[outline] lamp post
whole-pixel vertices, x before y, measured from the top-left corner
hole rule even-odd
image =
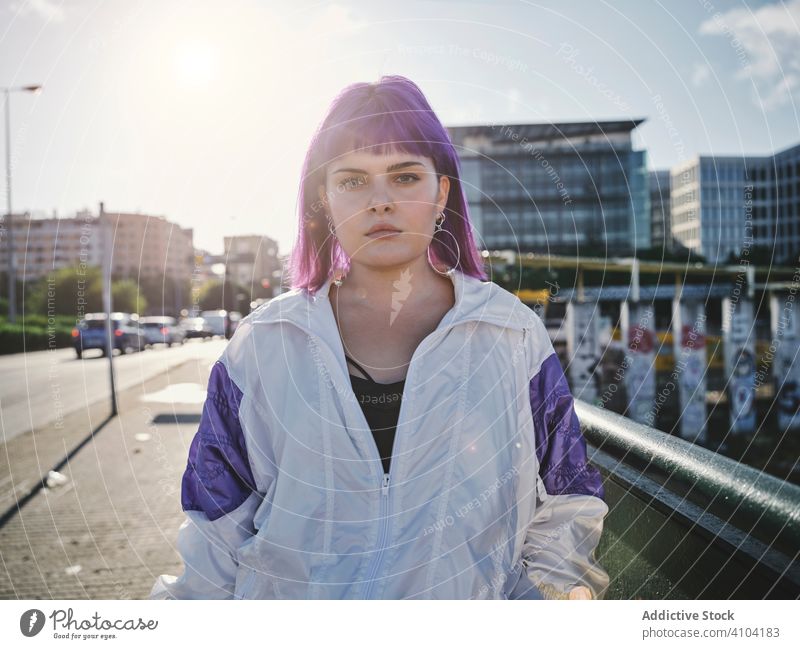
[[[100,202],[98,223],[100,228],[103,254],[103,306],[106,316],[106,353],[109,363],[111,402],[111,414],[115,417],[118,413],[118,407],[115,383],[115,375],[113,355],[114,347],[114,328],[112,324],[112,315],[113,309],[112,288],[113,241],[111,220],[106,218],[103,202]]]
[[[16,282],[14,260],[13,225],[12,206],[12,190],[11,186],[12,172],[11,165],[10,108],[10,92],[32,92],[36,94],[41,90],[42,85],[31,85],[18,87],[5,87],[1,88],[5,96],[5,124],[6,158],[7,209],[7,241],[9,296],[8,313],[8,322],[13,324],[16,320]]]

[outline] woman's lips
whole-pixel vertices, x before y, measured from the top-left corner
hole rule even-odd
[[[396,230],[391,230],[383,229],[367,234],[366,236],[371,239],[384,238],[395,236],[400,234],[400,232]]]

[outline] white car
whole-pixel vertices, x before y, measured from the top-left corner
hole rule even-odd
[[[211,311],[202,311],[201,316],[208,325],[214,336],[222,336],[230,339],[243,315],[237,311],[213,310]]]
[[[220,336],[225,337],[226,333],[226,321],[227,311],[223,310],[211,310],[201,312],[200,316],[205,320],[213,336]]]

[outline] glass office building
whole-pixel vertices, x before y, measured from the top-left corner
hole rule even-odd
[[[751,181],[753,185],[753,245],[773,254],[776,262],[796,266],[800,260],[800,143],[779,152],[768,158],[758,160],[756,164],[751,165]]]
[[[700,156],[671,170],[671,197],[673,237],[677,242],[701,254],[711,263],[737,262],[753,255],[757,249],[762,260],[767,258],[777,263],[795,263],[800,253],[800,144],[769,156]]]
[[[470,216],[479,235],[479,244],[485,249],[575,255],[628,255],[651,246],[649,185],[645,151],[632,150],[631,132],[644,120],[597,122],[459,126],[448,128],[462,162],[462,177],[469,204]]]

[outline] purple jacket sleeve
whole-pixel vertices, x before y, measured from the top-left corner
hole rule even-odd
[[[224,364],[218,360],[213,367],[209,378],[207,394],[198,430],[191,444],[187,466],[182,479],[182,507],[184,511],[192,510],[204,512],[209,520],[213,521],[238,508],[257,489],[249,462],[242,427],[239,420],[239,408],[243,394],[230,378]]]
[[[547,492],[552,495],[561,494],[585,494],[604,499],[604,489],[599,471],[587,463],[586,441],[582,434],[567,381],[556,352],[545,359],[536,375],[532,378],[529,385],[530,399],[536,438],[536,451],[540,466],[539,472]]]

